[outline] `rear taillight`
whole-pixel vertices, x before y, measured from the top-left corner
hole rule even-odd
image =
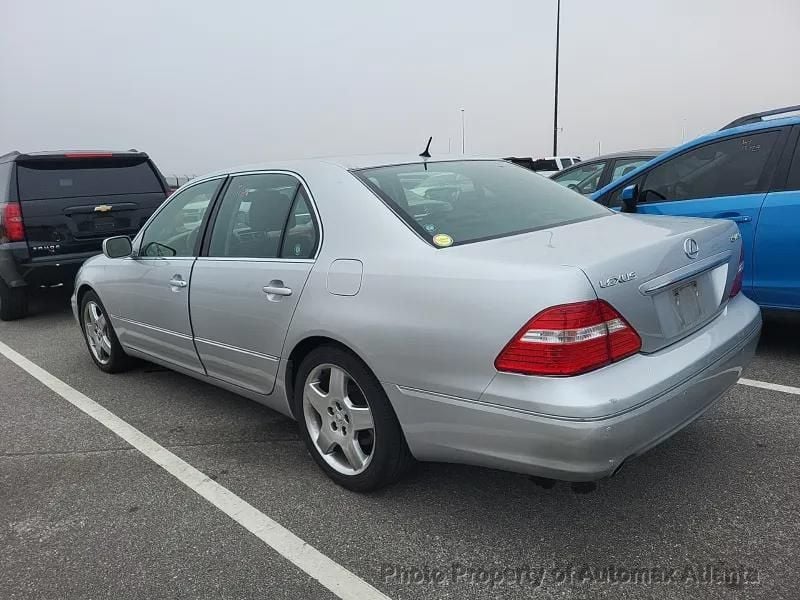
[[[588,372],[637,353],[641,347],[641,340],[638,334],[612,306],[603,300],[595,300],[551,307],[541,312],[529,321],[506,346],[495,360],[496,370],[531,375],[556,376],[570,376]]]
[[[1,204],[2,210],[2,220],[0,230],[0,236],[11,242],[25,240],[25,231],[19,203],[13,202]]]
[[[733,282],[730,294],[731,298],[735,296],[741,292],[742,288],[744,268],[744,249],[742,248],[739,261],[737,273]]]

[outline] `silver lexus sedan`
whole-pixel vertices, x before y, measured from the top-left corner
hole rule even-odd
[[[730,221],[618,214],[528,170],[498,159],[435,159],[401,156],[283,162],[234,169],[191,180],[166,200],[132,241],[121,237],[106,239],[103,254],[86,262],[77,278],[72,304],[93,362],[109,374],[127,368],[134,358],[153,362],[251,398],[297,420],[310,454],[325,473],[342,486],[359,492],[374,489],[398,479],[414,460],[467,463],[574,482],[594,481],[615,474],[623,464],[688,425],[735,383],[754,353],[761,327],[760,309],[741,293],[742,245],[736,225]]]

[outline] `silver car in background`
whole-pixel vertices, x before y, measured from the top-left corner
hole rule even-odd
[[[656,445],[695,419],[735,383],[754,353],[762,324],[758,307],[741,294],[742,248],[737,226],[729,221],[618,214],[528,170],[497,159],[433,159],[404,156],[287,162],[245,167],[196,178],[172,195],[134,238],[106,239],[103,255],[86,261],[77,278],[72,304],[94,363],[108,373],[127,368],[135,356],[242,394],[297,420],[311,456],[332,479],[351,490],[367,491],[395,481],[414,460],[467,463],[572,481],[592,481],[614,474],[629,459]]]
[[[596,157],[574,165],[550,176],[552,180],[584,195],[589,196],[599,189],[632,171],[668,150],[667,148],[647,149],[618,152]]]

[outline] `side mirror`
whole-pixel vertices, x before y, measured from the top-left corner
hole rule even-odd
[[[132,244],[130,238],[126,236],[116,236],[104,240],[102,244],[102,250],[104,255],[109,258],[120,258],[130,256],[132,253]]]
[[[639,199],[639,187],[637,183],[626,187],[622,190],[620,198],[621,198],[621,212],[628,213],[633,213],[637,212],[637,207]]]

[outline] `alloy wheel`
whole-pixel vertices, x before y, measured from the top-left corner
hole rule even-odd
[[[109,326],[107,318],[99,305],[93,301],[88,301],[84,308],[83,319],[85,335],[91,352],[96,360],[101,364],[105,365],[110,362],[112,349],[109,334]]]
[[[306,427],[315,448],[325,462],[338,472],[347,475],[359,475],[369,466],[375,447],[375,432],[372,411],[360,386],[345,370],[332,364],[320,364],[311,371],[305,381],[303,391],[303,410]]]

